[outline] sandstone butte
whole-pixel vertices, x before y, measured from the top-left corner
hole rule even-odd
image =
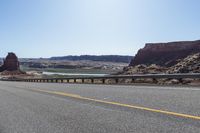
[[[130,62],[129,66],[134,66],[142,64],[148,65],[155,64],[161,66],[170,67],[176,64],[178,59],[182,59],[192,54],[199,53],[200,51],[200,40],[196,40],[198,41],[181,41],[177,42],[159,43],[147,43],[144,48],[140,49],[133,60]]]
[[[7,57],[3,60],[3,64],[0,68],[0,72],[7,71],[11,71],[9,72],[14,71],[20,71],[19,63],[18,58],[14,53],[10,52],[11,53],[8,53]]]

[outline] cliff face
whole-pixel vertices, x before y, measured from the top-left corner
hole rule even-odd
[[[149,65],[154,64],[168,67],[172,66],[176,64],[178,59],[182,59],[186,57],[191,54],[194,54],[200,52],[200,40],[196,40],[198,41],[186,41],[178,42],[160,43],[147,43],[144,48],[139,50],[135,57],[131,62],[129,66],[135,66],[141,64]]]

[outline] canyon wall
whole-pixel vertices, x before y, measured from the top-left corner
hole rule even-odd
[[[182,59],[186,57],[191,54],[194,54],[200,52],[200,40],[196,40],[198,41],[183,41],[177,42],[159,43],[147,43],[144,48],[139,50],[134,59],[131,61],[129,66],[135,66],[141,64],[149,65],[154,64],[168,67],[172,66],[176,64],[178,59]]]

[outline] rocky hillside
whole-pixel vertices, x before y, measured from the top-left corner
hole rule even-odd
[[[178,63],[177,64],[173,66],[168,69],[167,73],[200,73],[200,53],[195,54],[191,55],[190,55],[187,57],[183,59],[178,60]]]
[[[174,62],[178,62],[176,64],[170,67],[164,66],[160,66],[155,64],[147,65],[142,64],[134,66],[125,67],[123,73],[121,74],[162,74],[166,73],[170,74],[179,73],[200,73],[200,53],[198,53],[190,55],[183,59],[179,59],[174,61]]]
[[[134,58],[131,62],[129,66],[136,66],[142,64],[149,66],[149,65],[154,64],[161,66],[168,67],[175,66],[173,65],[177,64],[178,59],[182,59],[188,56],[189,55],[194,54],[200,52],[200,40],[196,40],[198,41],[184,41],[178,42],[160,43],[147,43],[143,49],[140,49]]]
[[[140,64],[142,65],[132,66],[125,67],[122,73],[118,73],[121,74],[129,75],[134,74],[161,74],[166,73],[167,69],[168,68],[160,66],[153,64],[148,66],[146,65]]]

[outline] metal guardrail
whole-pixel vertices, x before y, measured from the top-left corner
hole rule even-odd
[[[111,79],[115,81],[115,83],[119,83],[119,79],[131,79],[133,83],[136,79],[153,79],[156,83],[157,79],[177,79],[181,81],[183,80],[181,79],[189,78],[196,79],[200,79],[200,73],[191,73],[189,74],[154,74],[136,75],[118,75],[100,76],[78,76],[74,77],[60,78],[42,78],[24,79],[0,79],[3,81],[12,81],[35,82],[40,82],[57,83],[77,83],[78,80],[81,80],[81,83],[85,83],[86,79],[88,84],[89,83],[88,80],[90,80],[90,83],[95,83],[95,80],[97,80],[104,84],[106,80]],[[69,81],[73,80],[72,81],[72,82]]]

